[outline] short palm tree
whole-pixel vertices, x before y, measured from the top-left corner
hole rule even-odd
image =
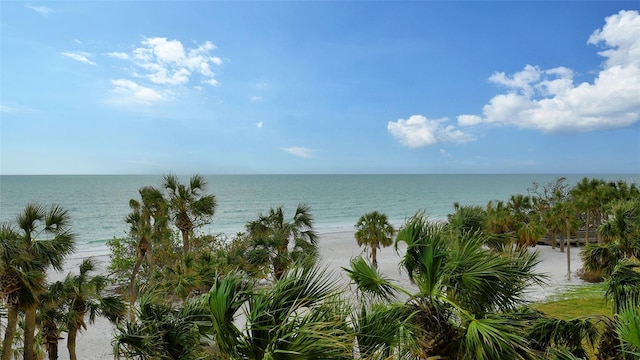
[[[58,360],[58,347],[64,325],[64,321],[66,313],[65,304],[65,300],[63,292],[63,284],[60,280],[50,284],[46,292],[40,295],[40,302],[38,310],[38,321],[40,328],[40,336],[44,344],[50,360]]]
[[[483,244],[486,240],[482,233],[466,233],[461,235],[456,232],[448,231],[444,225],[429,223],[422,214],[417,214],[400,229],[396,239],[396,248],[400,242],[407,244],[401,264],[417,287],[417,293],[401,290],[410,297],[404,304],[409,309],[411,329],[415,338],[419,339],[416,356],[420,358],[481,359],[533,359],[537,354],[529,345],[522,332],[524,321],[513,313],[513,309],[524,302],[523,293],[527,286],[542,282],[542,276],[534,273],[533,268],[538,263],[537,254],[523,250],[500,253],[487,249]],[[381,278],[372,281],[373,275],[362,275],[363,271],[352,267],[350,275],[362,292],[387,292],[398,288]],[[365,272],[372,274],[373,269]]]
[[[208,304],[200,299],[191,299],[176,309],[173,305],[166,302],[162,294],[155,292],[146,292],[141,294],[137,304],[135,320],[118,324],[112,343],[116,360],[122,357],[129,359],[182,359],[186,360],[207,359],[204,347],[204,329],[211,329],[208,311]]]
[[[356,230],[355,235],[356,240],[359,246],[363,246],[370,249],[371,260],[374,268],[377,268],[377,251],[383,247],[387,247],[393,244],[393,237],[395,230],[393,226],[389,223],[387,215],[378,211],[374,211],[361,216],[355,226]]]
[[[216,281],[208,294],[208,298],[213,326],[213,336],[216,358],[261,360],[266,359],[344,359],[351,358],[354,337],[347,321],[348,312],[338,298],[338,292],[328,273],[315,267],[304,267],[296,266],[285,271],[279,281],[269,288],[257,290],[244,275],[236,272],[227,274]],[[243,311],[245,320],[237,328],[237,320]]]
[[[313,228],[313,219],[309,205],[299,204],[291,221],[285,221],[283,207],[271,208],[268,214],[260,215],[258,219],[248,223],[246,227],[252,246],[249,256],[256,262],[269,262],[276,280],[280,279],[291,263],[295,262],[314,263],[318,255],[317,241],[318,237]]]
[[[617,264],[620,260],[635,257],[640,257],[640,200],[632,200],[614,202],[610,208],[610,216],[609,220],[603,223],[598,230],[601,237],[604,241],[599,244],[590,244],[583,249],[581,256],[586,270],[596,273],[602,273],[605,277],[610,275]]]
[[[479,206],[460,205],[457,201],[454,204],[454,213],[447,215],[447,224],[460,233],[482,231],[486,231],[488,224],[488,218],[486,210]]]
[[[24,358],[31,360],[35,355],[35,340],[36,318],[39,296],[46,291],[46,272],[50,267],[61,272],[64,259],[75,250],[74,234],[70,232],[70,218],[67,211],[60,206],[54,205],[48,210],[42,205],[28,204],[16,219],[18,231],[13,234],[8,234],[11,242],[21,242],[16,247],[21,248],[24,255],[23,259],[16,258],[11,268],[19,273],[10,273],[9,276],[14,278],[14,284],[17,275],[19,288],[11,294],[13,303],[9,308],[18,308],[25,312],[24,339]],[[9,360],[10,344],[7,348],[3,347],[2,360]],[[7,333],[15,334],[15,329],[7,329]],[[9,340],[5,334],[5,341]]]
[[[103,292],[108,282],[107,278],[100,275],[90,276],[90,272],[94,271],[96,266],[94,262],[91,258],[86,258],[80,265],[78,275],[68,274],[62,285],[62,296],[64,297],[67,308],[67,313],[65,317],[65,323],[68,334],[67,344],[67,348],[69,352],[70,360],[76,360],[76,341],[78,332],[81,331],[87,327],[85,320],[87,316],[90,323],[95,321],[96,316],[102,316],[115,323],[121,320],[124,316],[126,312],[126,305],[119,296],[104,296]]]
[[[196,228],[205,224],[210,223],[216,208],[216,199],[214,195],[205,193],[207,184],[206,180],[200,175],[194,175],[191,177],[188,185],[180,183],[178,177],[173,174],[164,175],[163,184],[163,188],[169,192],[168,199],[172,220],[181,233],[183,244],[183,254],[188,254],[190,250],[190,238]]]

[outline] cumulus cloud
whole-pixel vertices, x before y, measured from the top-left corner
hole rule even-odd
[[[210,54],[216,47],[212,42],[208,41],[194,48],[187,49],[180,40],[170,40],[164,37],[152,37],[141,40],[141,46],[134,49],[131,54],[117,53],[108,53],[112,56],[125,60],[131,60],[137,70],[136,75],[147,79],[156,84],[174,86],[188,84],[196,74],[200,75],[200,82],[214,86],[219,85],[211,66],[219,66],[223,63],[222,59]]]
[[[112,80],[113,89],[112,93],[122,95],[129,94],[133,97],[131,101],[125,102],[123,98],[113,103],[120,104],[125,103],[150,104],[171,98],[175,88],[190,85],[194,90],[202,91],[204,85],[216,86],[220,85],[212,69],[223,64],[222,59],[211,54],[216,48],[214,44],[209,41],[189,47],[184,45],[181,41],[169,39],[165,37],[145,37],[140,42],[131,52],[108,52],[103,55],[127,62],[132,70],[129,79]]]
[[[92,55],[91,54],[81,51],[66,51],[61,53],[64,56],[72,59],[79,62],[91,65],[95,65],[97,64],[88,58]]]
[[[258,128],[262,128],[264,124],[261,120],[260,122],[256,123],[256,127]]]
[[[54,11],[54,10],[48,7],[44,6],[37,6],[27,5],[27,9],[28,8],[34,11],[43,16],[47,16],[51,15]]]
[[[640,16],[638,11],[622,11],[606,18],[604,28],[595,30],[588,39],[587,44],[599,46],[604,49],[597,53],[605,58],[602,68],[592,82],[574,83],[574,73],[570,68],[562,67],[543,69],[537,66],[526,65],[523,70],[511,75],[501,72],[491,75],[489,81],[506,88],[507,92],[494,97],[483,107],[481,116],[466,114],[457,117],[459,126],[471,126],[483,123],[488,123],[540,130],[544,132],[582,132],[625,127],[632,125],[640,121]]]
[[[442,142],[449,142],[462,143],[474,140],[473,136],[463,132],[451,125],[445,126],[442,124],[448,120],[445,118],[432,120],[420,115],[412,115],[408,120],[400,119],[395,122],[392,121],[388,122],[387,129],[397,140],[408,147],[415,148],[433,145]]]
[[[289,147],[280,149],[288,153],[297,157],[304,158],[312,158],[315,151],[312,149],[307,148],[303,147]]]
[[[162,94],[151,88],[140,85],[133,81],[126,79],[118,79],[111,82],[114,87],[113,92],[116,95],[115,102],[122,104],[143,104],[147,105],[158,102],[164,98]]]

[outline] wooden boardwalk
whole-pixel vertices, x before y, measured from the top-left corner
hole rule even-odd
[[[585,230],[581,230],[571,235],[570,242],[572,246],[585,246]],[[551,241],[552,239],[550,235],[546,235],[537,243],[540,245],[546,245],[551,246]],[[589,243],[596,243],[597,241],[595,230],[591,230],[589,234]],[[555,241],[562,241],[566,243],[566,239],[562,236],[558,235]],[[558,245],[558,243],[555,244]]]

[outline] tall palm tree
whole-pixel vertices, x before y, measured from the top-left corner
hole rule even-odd
[[[595,212],[594,209],[597,205],[595,193],[595,187],[597,186],[597,182],[584,177],[581,181],[576,184],[570,191],[571,196],[574,200],[577,210],[581,212],[584,216],[585,244],[589,243],[590,236],[589,236],[592,225],[592,219]]]
[[[210,222],[215,212],[216,206],[216,199],[214,195],[205,193],[207,185],[206,180],[200,175],[194,175],[191,177],[188,185],[180,183],[178,177],[173,174],[164,175],[163,182],[163,187],[169,192],[168,197],[172,220],[181,233],[183,242],[183,254],[188,254],[190,250],[190,237],[196,228]]]
[[[253,248],[250,255],[260,261],[266,261],[270,263],[275,279],[280,279],[291,263],[298,261],[309,263],[314,262],[318,256],[317,241],[318,236],[313,229],[313,219],[309,205],[299,204],[291,221],[285,221],[283,207],[271,208],[268,214],[259,216],[257,220],[249,222],[246,226]]]
[[[133,267],[130,279],[129,288],[130,316],[132,320],[135,315],[134,310],[134,306],[136,299],[136,282],[139,271],[143,262],[146,258],[149,267],[152,267],[154,262],[152,249],[154,242],[160,242],[169,235],[168,225],[168,213],[167,204],[161,192],[157,189],[147,185],[139,190],[141,201],[131,199],[129,203],[131,212],[125,220],[130,227],[130,236],[137,240],[136,261]]]
[[[0,359],[5,360],[9,360],[11,357],[15,334],[16,334],[21,302],[34,301],[34,295],[29,289],[36,288],[44,281],[44,276],[40,271],[24,270],[32,258],[33,254],[29,253],[27,246],[16,229],[9,224],[4,224],[0,226],[0,256],[0,293],[3,303],[6,307],[6,315],[7,319],[3,341],[2,350]]]
[[[371,259],[373,267],[377,269],[377,250],[392,245],[395,231],[394,227],[389,223],[387,215],[378,211],[374,211],[361,216],[355,226],[356,230],[355,235],[356,240],[359,246],[364,246],[370,249]]]
[[[96,316],[102,316],[115,323],[121,320],[124,316],[126,312],[126,306],[119,296],[103,296],[103,291],[108,282],[107,278],[100,275],[90,276],[89,273],[95,270],[95,262],[90,258],[86,258],[80,265],[79,270],[79,274],[68,274],[62,285],[62,291],[68,311],[65,317],[66,319],[65,323],[68,334],[67,344],[67,348],[69,352],[70,360],[76,360],[76,341],[78,332],[87,327],[85,320],[87,314],[90,324],[95,321]]]
[[[566,201],[555,203],[554,209],[563,223],[562,229],[564,230],[566,237],[567,270],[566,278],[571,281],[571,259],[570,255],[571,245],[571,235],[574,231],[576,227],[576,211],[574,203],[570,200]],[[562,252],[562,246],[561,249]]]
[[[12,268],[18,271],[20,279],[18,283],[26,286],[20,286],[18,292],[14,291],[12,307],[20,309],[25,312],[24,335],[24,359],[32,360],[35,355],[35,340],[36,318],[39,296],[46,291],[46,271],[50,268],[61,271],[65,258],[75,250],[74,234],[70,232],[70,218],[67,211],[58,205],[52,205],[48,211],[43,205],[28,204],[22,212],[16,217],[18,239],[11,235],[13,241],[18,241],[22,243],[20,246],[26,254],[27,262],[17,259]],[[9,359],[10,344],[8,350],[3,347],[2,360]],[[16,331],[8,329],[7,333]]]

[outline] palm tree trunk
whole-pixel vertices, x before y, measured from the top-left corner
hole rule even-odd
[[[378,266],[377,259],[377,249],[375,246],[371,248],[372,262],[373,267],[374,267],[376,270]]]
[[[564,239],[563,240],[561,235],[561,238],[559,242],[560,246],[560,251],[561,253],[565,252]]]
[[[143,260],[146,255],[142,253],[138,253],[138,258],[133,268],[130,280],[129,293],[129,316],[131,321],[135,321],[135,315],[134,311],[136,298],[136,288],[135,284],[138,273]]]
[[[45,320],[43,324],[43,338],[48,356],[48,360],[58,360],[58,344],[59,338],[57,326],[53,321],[49,321]]]
[[[76,351],[76,346],[77,330],[74,330],[70,329],[68,333],[67,346],[67,348],[69,352],[69,356],[70,360],[77,360]]]
[[[47,343],[47,348],[48,356],[49,360],[58,360],[58,343],[57,341],[55,342],[51,342]]]
[[[182,234],[183,242],[183,251],[184,255],[187,255],[188,254],[190,250],[190,246],[189,231],[185,230],[181,230]]]
[[[13,306],[9,305],[7,308],[7,323],[5,331],[1,355],[0,360],[10,360],[12,353],[12,347],[17,327],[18,317],[18,310]]]
[[[557,240],[557,234],[554,232],[553,232],[551,237],[551,241],[552,249],[554,249],[556,248]]]
[[[36,318],[37,304],[29,305],[25,310],[24,333],[24,360],[36,360],[35,351],[35,340]]]
[[[566,224],[567,232],[566,240],[567,244],[566,245],[567,249],[566,253],[567,253],[567,278],[570,282],[571,278],[571,269],[570,248],[571,247],[570,240],[570,224],[569,220],[566,220]]]

